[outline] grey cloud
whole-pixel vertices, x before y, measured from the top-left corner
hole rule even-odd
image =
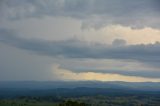
[[[130,26],[134,28],[146,27],[146,26],[150,27],[159,28],[160,23],[159,18],[159,11],[157,8],[160,6],[155,4],[159,3],[159,0],[44,0],[13,0],[2,0],[1,2],[1,6],[0,10],[1,16],[6,18],[15,19],[30,17],[34,17],[53,16],[61,16],[70,17],[82,20],[83,23],[82,28],[89,27],[93,27],[97,28],[111,24],[119,24],[127,26]],[[148,21],[150,20],[155,20],[153,21]]]
[[[160,62],[160,43],[158,42],[157,42],[154,44],[142,45],[144,44],[138,45],[131,45],[117,46],[98,44],[90,44],[86,42],[72,39],[71,40],[57,41],[49,41],[34,39],[27,39],[19,37],[14,31],[4,30],[6,29],[1,29],[0,32],[0,42],[3,43],[8,44],[10,45],[18,48],[27,50],[32,51],[38,54],[50,56],[57,56],[69,58],[86,58],[105,59],[128,59],[146,62]]]
[[[12,81],[19,80],[37,80],[41,81],[48,80],[58,80],[54,77],[53,76],[53,70],[50,70],[50,65],[53,64],[53,59],[50,58],[45,56],[36,55],[27,52],[23,50],[18,49],[14,47],[9,46],[5,44],[0,43],[0,81],[6,80],[9,81],[14,80]]]
[[[115,39],[112,43],[113,46],[125,46],[127,42],[125,40],[121,39]]]

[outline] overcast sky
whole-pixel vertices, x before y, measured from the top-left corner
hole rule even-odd
[[[0,81],[22,81],[26,80],[49,81],[65,80],[66,81],[96,80],[101,81],[118,81],[141,82],[146,82],[150,81],[155,82],[160,82],[160,6],[160,0],[1,0],[0,3]]]

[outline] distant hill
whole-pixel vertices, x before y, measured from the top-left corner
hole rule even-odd
[[[61,81],[30,81],[1,81],[0,84],[0,89],[6,88],[25,89],[43,89],[47,89],[64,88],[73,88],[82,87],[99,88],[108,88],[125,89],[142,90],[155,91],[160,91],[160,82],[122,82],[114,81],[108,82],[92,81]]]
[[[124,96],[129,95],[142,95],[140,94],[147,95],[153,95],[160,96],[160,83],[146,82],[137,83],[137,82],[132,83],[128,82],[109,82],[89,81],[85,81],[69,82],[59,81],[55,82],[48,81],[44,82],[32,81],[19,81],[15,82],[7,81],[1,81],[0,84],[0,97],[6,97],[25,96],[63,96],[61,97],[83,96],[102,95],[112,95],[112,96],[116,95],[120,95]]]

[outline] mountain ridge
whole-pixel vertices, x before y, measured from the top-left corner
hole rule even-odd
[[[76,88],[81,87],[98,88],[111,88],[126,89],[143,90],[156,91],[160,91],[160,82],[130,82],[114,81],[105,82],[97,81],[0,81],[0,89],[8,88],[23,89],[48,89],[65,88]]]

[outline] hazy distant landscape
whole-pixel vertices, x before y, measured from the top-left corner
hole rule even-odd
[[[86,82],[82,81],[76,82],[61,82],[63,81],[55,82],[39,82],[33,81],[35,82],[29,81],[30,82],[25,81],[23,82],[0,82],[0,105],[3,106],[159,106],[160,102],[160,84],[158,83],[144,82],[146,83],[139,83],[117,82],[108,82],[90,81]]]

